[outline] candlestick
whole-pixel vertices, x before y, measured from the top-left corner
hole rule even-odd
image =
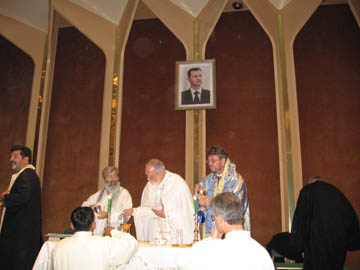
[[[111,219],[111,215],[112,199],[112,195],[111,192],[108,196],[107,214],[107,226],[110,226]]]

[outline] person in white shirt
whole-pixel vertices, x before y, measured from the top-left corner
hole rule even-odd
[[[96,224],[94,220],[94,211],[89,207],[79,207],[72,211],[71,217],[72,227],[75,231],[75,234],[58,242],[52,251],[50,262],[48,266],[48,270],[78,270],[82,269],[91,270],[107,270],[119,265],[127,263],[132,256],[136,253],[138,246],[136,239],[128,233],[122,232],[112,228],[106,228],[107,233],[112,237],[106,236],[104,237],[92,234],[92,230],[95,228]]]
[[[249,231],[243,229],[245,209],[240,199],[232,192],[225,192],[217,195],[211,200],[211,204],[213,211],[213,218],[215,222],[215,226],[212,230],[211,236],[197,243],[191,248],[186,256],[179,256],[177,260],[178,269],[184,270],[201,269],[213,270],[224,269],[230,270],[235,269],[268,270],[274,270],[274,264],[267,250],[255,240],[251,238]]]
[[[157,224],[162,224],[166,233],[165,237],[167,241],[174,242],[175,238],[176,232],[182,232],[184,244],[188,244],[193,242],[194,232],[194,205],[191,193],[189,187],[182,177],[177,174],[167,171],[162,161],[156,159],[152,159],[145,165],[145,173],[148,182],[145,187],[142,194],[141,203],[140,207],[124,210],[126,216],[133,215],[135,224],[137,239],[143,241],[153,241],[155,236],[155,231]]]
[[[94,209],[95,206],[100,206],[101,210],[97,213],[95,217],[96,227],[94,234],[103,236],[104,232],[104,228],[107,226],[111,226],[118,229],[119,223],[119,216],[124,209],[132,208],[132,199],[130,194],[127,189],[123,188],[120,184],[119,176],[119,172],[118,168],[114,167],[107,167],[103,169],[102,175],[104,179],[104,188],[92,195],[85,201],[83,202],[82,206],[88,206]],[[108,206],[110,197],[111,199],[110,224],[107,224],[108,218]]]

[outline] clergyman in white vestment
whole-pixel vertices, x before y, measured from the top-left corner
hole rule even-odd
[[[127,189],[120,186],[119,173],[118,169],[115,167],[107,167],[103,169],[102,175],[104,179],[104,188],[92,195],[85,201],[83,202],[82,206],[87,206],[93,208],[96,206],[101,206],[101,210],[95,215],[96,229],[94,230],[94,234],[103,236],[104,231],[105,226],[111,226],[117,228],[119,224],[119,216],[124,209],[132,208],[132,199],[130,194]],[[108,217],[107,209],[110,197],[111,199],[110,224],[107,224],[107,215]]]
[[[179,175],[166,170],[163,162],[157,159],[152,159],[145,165],[145,172],[148,182],[145,187],[142,194],[141,203],[140,207],[124,210],[125,216],[133,215],[136,229],[137,240],[146,241],[153,241],[155,233],[156,226],[161,220],[166,229],[164,229],[170,233],[166,236],[168,241],[174,242],[176,231],[182,231],[183,239],[183,244],[188,244],[193,242],[194,232],[194,206],[192,196],[189,187],[183,178]]]

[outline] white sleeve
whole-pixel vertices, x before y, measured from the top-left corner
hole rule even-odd
[[[137,240],[134,237],[127,233],[116,230],[111,230],[111,237],[105,237],[108,242],[107,249],[108,247],[108,260],[111,265],[118,265],[127,263],[132,256],[137,252],[138,246]]]
[[[96,193],[90,196],[87,200],[83,202],[81,206],[84,207],[90,207],[88,206],[96,204],[98,192],[96,192]]]
[[[154,205],[154,195],[148,183],[144,188],[141,199],[141,204],[139,207],[135,208],[134,209],[133,217],[137,216],[135,217],[148,216],[153,217],[157,216],[153,213],[152,209],[156,206],[152,206]]]
[[[172,192],[168,192],[162,199],[163,199],[165,214],[166,217],[169,221],[170,225],[174,231],[178,229],[183,230],[183,239],[184,243],[188,244],[193,242],[194,232],[194,205],[192,197],[189,189],[185,181],[182,178],[176,181],[172,189]]]

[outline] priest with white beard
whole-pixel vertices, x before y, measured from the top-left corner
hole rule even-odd
[[[119,173],[118,168],[114,167],[107,167],[103,169],[102,175],[104,179],[104,188],[92,195],[85,201],[83,202],[82,206],[87,206],[92,208],[93,210],[95,206],[100,206],[100,210],[96,211],[95,220],[96,224],[96,228],[93,234],[102,236],[104,233],[104,229],[107,225],[116,228],[117,228],[119,224],[119,216],[124,210],[132,207],[132,199],[130,194],[127,189],[120,186]],[[110,224],[107,224],[108,218],[108,209],[109,199],[111,199]]]
[[[160,220],[171,234],[167,241],[173,241],[177,232],[182,231],[183,239],[183,244],[189,244],[193,242],[194,232],[194,206],[192,196],[189,187],[182,177],[165,169],[163,162],[157,159],[151,159],[145,166],[145,174],[148,182],[145,187],[142,194],[141,203],[140,207],[123,210],[126,216],[133,215],[136,229],[137,240],[146,241],[153,241],[156,227]]]

